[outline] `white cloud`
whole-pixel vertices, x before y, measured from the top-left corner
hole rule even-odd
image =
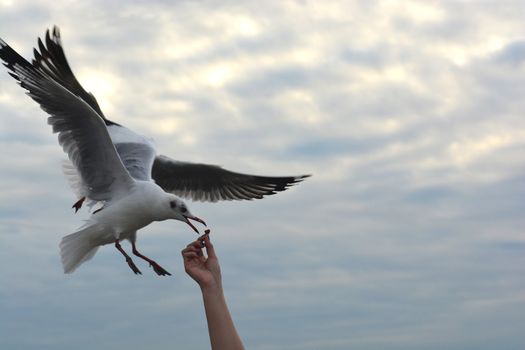
[[[523,255],[523,176],[525,67],[521,48],[525,35],[520,2],[360,2],[356,1],[194,2],[97,2],[84,3],[0,1],[0,36],[27,57],[47,26],[59,24],[70,63],[85,87],[95,94],[107,117],[155,138],[161,153],[183,160],[217,163],[233,170],[273,175],[313,173],[313,177],[295,188],[262,201],[189,205],[212,224],[225,276],[228,300],[248,347],[270,349],[313,348],[416,349],[520,347],[523,318],[522,278]],[[38,348],[39,341],[60,350],[82,343],[88,333],[101,334],[96,342],[124,348],[172,347],[174,337],[181,348],[201,348],[208,345],[197,287],[184,275],[178,251],[194,236],[175,223],[156,223],[138,235],[145,254],[152,253],[175,271],[173,279],[162,280],[149,275],[136,279],[112,247],[105,247],[73,276],[62,277],[57,249],[59,238],[79,226],[84,214],[72,215],[70,207],[74,198],[60,174],[61,151],[45,122],[45,115],[5,73],[0,75],[0,135],[2,172],[0,184],[0,272],[4,277],[0,293],[0,309],[10,323],[0,321],[0,344],[7,348]]]

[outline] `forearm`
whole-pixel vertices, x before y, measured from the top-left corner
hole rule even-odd
[[[203,299],[208,326],[211,345],[212,350],[217,350],[230,349],[234,350],[239,349],[244,349],[242,342],[238,335],[226,303],[223,292],[222,287],[218,286],[213,287],[202,288]]]

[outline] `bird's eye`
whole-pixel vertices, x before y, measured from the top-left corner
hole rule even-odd
[[[170,207],[173,209],[177,208],[175,207],[177,206],[175,201],[170,201]]]
[[[182,213],[186,213],[187,212],[187,208],[185,207],[183,207],[180,209]]]

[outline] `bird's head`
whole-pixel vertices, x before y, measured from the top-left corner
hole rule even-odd
[[[198,229],[189,221],[191,220],[196,221],[206,226],[207,226],[205,222],[201,219],[193,215],[189,210],[184,202],[179,198],[174,195],[169,195],[167,203],[168,209],[170,213],[170,218],[177,220],[182,221],[186,223],[197,233],[199,233]]]

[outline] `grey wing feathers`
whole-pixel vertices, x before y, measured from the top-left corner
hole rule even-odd
[[[115,171],[88,171],[95,163],[95,159],[85,150],[98,147],[96,152],[101,152],[116,148],[119,158],[116,162],[113,154],[103,155],[112,159],[109,163],[107,158],[98,166],[107,167],[111,164],[118,164],[121,180],[132,181],[130,175],[137,180],[153,180],[165,190],[186,198],[201,201],[235,200],[260,198],[282,191],[303,180],[310,175],[279,177],[260,176],[237,173],[212,165],[179,162],[163,156],[156,157],[153,145],[141,136],[105,118],[94,96],[84,90],[72,72],[64,53],[58,28],[54,26],[51,36],[48,29],[45,38],[45,45],[39,38],[38,49],[34,50],[33,66],[20,56],[0,39],[0,56],[5,62],[10,74],[28,90],[31,97],[41,104],[42,108],[52,115],[49,119],[54,131],[59,133],[59,141],[79,171],[92,200],[102,200],[103,193],[113,184]],[[89,127],[97,132],[104,140],[104,146],[91,144],[87,149],[88,133],[81,133]],[[98,115],[108,128],[103,133],[97,120],[92,114]],[[107,134],[108,130],[115,148],[107,145]],[[129,173],[121,174],[122,163]],[[70,112],[78,113],[75,118]]]
[[[271,195],[284,190],[308,177],[309,175],[281,177],[258,176],[238,173],[227,170],[215,165],[200,164],[176,161],[164,156],[157,156],[153,164],[152,177],[155,182],[166,191],[182,197],[198,201],[204,201],[215,202],[221,200],[243,200],[260,199],[267,195]]]
[[[100,108],[94,96],[83,88],[76,78],[70,67],[64,52],[58,27],[54,26],[51,35],[49,30],[46,31],[45,40],[38,39],[38,49],[34,48],[34,54],[33,65],[74,94],[86,102],[104,121],[108,127],[120,127],[120,125],[106,118]],[[139,180],[151,180],[151,168],[155,154],[154,148],[148,142],[141,140],[137,143],[124,142],[113,139],[112,129],[110,129],[110,134],[119,155],[124,165],[132,177]],[[134,133],[126,128],[122,128],[118,133],[127,133],[135,141],[140,135]]]
[[[151,180],[151,170],[155,154],[154,149],[151,148],[149,144],[141,143],[114,143],[116,149],[124,165],[129,173],[134,179],[147,181]]]
[[[0,39],[0,58],[5,62],[5,66],[10,70],[9,74],[15,78],[28,93],[31,98],[40,104],[41,108],[49,114],[48,122],[52,127],[54,133],[58,133],[59,142],[77,169],[83,181],[89,189],[89,197],[94,200],[109,200],[118,192],[125,191],[132,185],[133,181],[124,167],[112,143],[103,120],[87,103],[67,90],[46,73],[33,66]]]
[[[111,139],[116,148],[119,155],[126,168],[132,177],[137,180],[151,181],[151,170],[156,153],[152,140],[142,135],[138,134],[127,128],[116,124],[106,125],[111,138]]]

